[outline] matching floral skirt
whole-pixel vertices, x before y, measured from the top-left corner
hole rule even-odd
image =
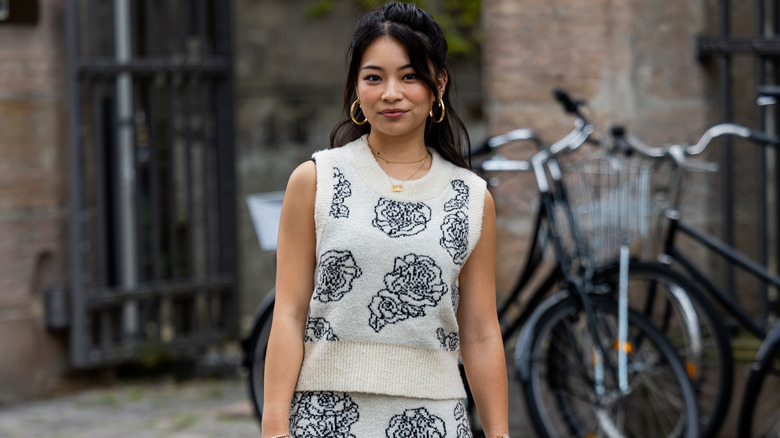
[[[396,438],[468,438],[472,437],[464,403],[460,400],[432,400],[359,393],[329,392],[296,392],[291,406],[290,417],[290,430],[293,437],[300,438],[326,437],[331,438],[375,438],[379,437]]]

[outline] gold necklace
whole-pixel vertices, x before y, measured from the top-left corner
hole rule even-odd
[[[427,150],[425,155],[421,158],[413,161],[395,161],[389,160],[384,157],[382,157],[380,153],[373,149],[367,141],[368,145],[375,157],[380,159],[389,164],[415,164],[427,159],[429,154],[428,154]]]
[[[390,176],[386,174],[391,184],[391,190],[396,193],[401,192],[404,190],[403,184],[412,178],[424,167],[427,162],[427,160],[431,155],[428,151],[426,155],[422,160],[422,164],[415,170],[416,171],[404,180],[402,180],[396,185],[393,180]]]

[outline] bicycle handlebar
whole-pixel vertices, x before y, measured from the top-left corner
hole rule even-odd
[[[507,143],[515,141],[530,140],[537,144],[538,149],[543,147],[543,143],[530,129],[520,128],[489,138],[481,144],[476,150],[472,151],[472,156],[479,156],[489,153],[494,149]]]
[[[561,104],[566,112],[577,116],[583,118],[579,110],[583,105],[584,107],[585,102],[581,100],[575,100],[570,97],[563,89],[557,87],[553,89],[553,95],[557,101]]]
[[[715,138],[728,135],[746,138],[763,145],[779,145],[780,141],[777,137],[733,123],[721,123],[708,128],[696,143],[687,145],[675,144],[662,147],[648,145],[632,135],[626,135],[622,127],[615,127],[612,131],[616,148],[628,151],[635,151],[649,158],[658,158],[671,157],[676,163],[681,164],[685,161],[685,157],[701,154]]]
[[[478,147],[471,155],[475,156],[485,154],[500,146],[513,141],[532,140],[540,150],[529,160],[513,160],[495,156],[477,165],[486,171],[526,171],[543,164],[563,151],[574,151],[583,143],[587,141],[594,141],[589,137],[593,132],[593,126],[580,110],[585,105],[584,101],[572,99],[566,92],[559,88],[555,88],[552,93],[556,100],[564,107],[565,111],[576,116],[574,129],[569,133],[548,147],[529,129],[517,129],[489,138]]]

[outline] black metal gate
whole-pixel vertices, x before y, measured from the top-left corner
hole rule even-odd
[[[756,106],[758,91],[763,87],[780,85],[780,0],[753,0],[751,10],[745,1],[719,0],[717,4],[718,20],[718,35],[700,38],[698,43],[700,56],[706,60],[711,59],[717,63],[719,119],[725,122],[737,122],[760,128],[777,134],[780,127],[780,104],[769,107]],[[741,228],[739,218],[740,201],[736,193],[737,188],[746,184],[757,187],[755,201],[751,207],[755,213],[755,242],[746,246],[756,248],[755,257],[773,272],[778,273],[780,261],[780,189],[777,176],[780,165],[780,152],[777,148],[757,150],[754,146],[724,141],[721,161],[723,178],[722,214],[724,219],[722,233],[725,240],[732,245],[740,245],[739,233]],[[777,292],[760,283],[757,308],[763,319],[775,317],[780,313],[780,299]],[[727,290],[736,290],[737,276],[733,269],[726,269]],[[739,171],[746,167],[756,171],[748,175]]]
[[[72,365],[78,367],[96,366],[139,357],[150,352],[170,351],[182,354],[198,352],[237,331],[237,295],[235,289],[235,203],[232,76],[231,0],[68,0],[67,4],[68,98],[70,169],[70,277],[67,318],[55,318],[51,325],[68,325]]]

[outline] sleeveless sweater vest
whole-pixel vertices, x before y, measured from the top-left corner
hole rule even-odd
[[[480,237],[486,183],[471,171],[452,165],[434,151],[431,168],[422,178],[403,183],[403,192],[392,192],[390,179],[379,166],[363,137],[339,148],[320,151],[313,155],[317,170],[317,185],[315,206],[316,244],[315,283],[305,335],[304,356],[296,390],[357,392],[432,399],[464,399],[465,393],[458,368],[459,343],[456,313],[458,305],[458,274]]]

